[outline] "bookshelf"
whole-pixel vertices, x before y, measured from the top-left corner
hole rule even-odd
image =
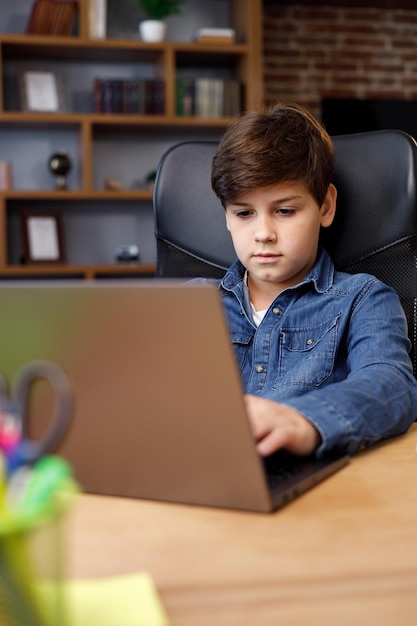
[[[167,40],[161,43],[145,43],[139,40],[137,25],[141,16],[128,0],[107,0],[107,37],[98,39],[89,36],[88,0],[80,0],[70,35],[26,33],[33,4],[32,0],[16,0],[3,9],[0,20],[0,160],[11,164],[12,182],[9,189],[0,190],[0,278],[61,278],[90,279],[153,276],[156,258],[153,228],[152,190],[148,182],[161,156],[172,144],[189,139],[218,139],[233,119],[236,105],[242,110],[258,107],[262,101],[261,25],[262,0],[187,0],[182,16],[169,18]],[[22,214],[32,214],[59,213],[66,253],[64,262],[24,262]],[[114,81],[124,84],[146,81],[163,85],[163,97],[156,112],[125,111],[113,108],[106,112],[97,103],[97,82]],[[185,111],[178,103],[179,84],[187,82],[213,84],[239,83],[239,103],[219,108]],[[22,94],[22,77],[27,71],[52,79],[54,93],[41,93],[46,100],[46,111],[24,109]],[[73,163],[67,177],[67,190],[58,189],[48,166],[50,155],[64,148]],[[199,43],[192,40],[192,32],[204,26],[234,28],[236,41],[223,43]],[[114,254],[119,245],[139,246],[139,264],[117,264]]]

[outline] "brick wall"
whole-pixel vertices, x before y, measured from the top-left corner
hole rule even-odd
[[[281,98],[290,98],[308,107],[314,115],[321,116],[321,97],[341,98],[417,100],[417,10],[333,7],[326,6],[314,7],[293,4],[289,6],[264,6],[264,100],[268,103]]]

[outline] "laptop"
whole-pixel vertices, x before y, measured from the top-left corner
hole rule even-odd
[[[244,407],[242,387],[220,297],[214,285],[190,283],[176,280],[144,279],[132,282],[13,282],[0,284],[0,369],[10,384],[18,370],[27,363],[40,359],[53,362],[63,370],[70,382],[74,404],[71,422],[64,439],[55,451],[71,462],[75,477],[84,492],[269,513],[287,503],[345,465],[350,457],[342,455],[320,459],[296,457],[280,452],[263,461],[256,451]],[[30,415],[30,437],[40,437],[50,422],[51,394],[47,384],[34,389]],[[274,462],[286,462],[285,467],[274,467]]]

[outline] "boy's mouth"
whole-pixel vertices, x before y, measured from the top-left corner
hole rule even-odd
[[[258,262],[262,264],[265,263],[265,264],[270,263],[277,261],[280,255],[276,254],[260,253],[262,254],[256,254],[254,255],[254,259]]]

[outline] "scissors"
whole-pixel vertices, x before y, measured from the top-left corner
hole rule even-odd
[[[68,378],[64,371],[55,363],[45,360],[35,360],[24,365],[17,373],[13,380],[9,395],[4,377],[0,373],[0,448],[6,457],[9,474],[22,465],[32,466],[42,457],[54,450],[65,435],[70,422],[73,406],[73,399],[71,386]],[[27,424],[29,416],[29,404],[31,387],[34,382],[42,379],[48,382],[53,392],[54,402],[51,419],[43,436],[37,440],[27,437]]]

